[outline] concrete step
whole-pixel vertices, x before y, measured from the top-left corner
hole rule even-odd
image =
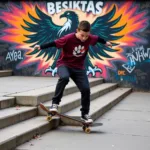
[[[12,76],[12,70],[0,70],[0,77]]]
[[[59,112],[64,113],[73,109],[79,106],[80,106],[81,100],[81,93],[79,92],[75,92],[75,93],[64,96],[63,97],[61,102],[59,106],[60,106],[59,108]],[[98,85],[91,88],[91,101],[98,97],[100,97],[100,96],[105,94],[117,88],[118,84],[114,83],[104,83],[99,85]],[[46,112],[44,111],[39,107],[38,106],[38,111],[39,115],[46,115]],[[52,101],[47,101],[49,102],[42,103],[49,109],[52,104]]]
[[[17,93],[8,95],[6,96],[11,96],[12,98],[12,96],[16,98],[16,103],[20,105],[31,106],[37,106],[41,101],[42,103],[50,100],[52,100],[50,99],[54,96],[55,88],[56,85],[52,85],[54,86],[46,87],[42,88],[28,91],[24,92]],[[72,84],[68,84],[65,89],[63,95],[66,95],[79,91],[75,84],[73,83],[74,84],[70,83]],[[103,79],[101,78],[89,78],[90,86],[92,87],[100,84],[103,83]]]
[[[93,120],[96,120],[98,118],[110,109],[115,105],[120,102],[123,98],[130,94],[132,90],[130,89],[132,88],[118,88],[100,97],[95,99],[96,100],[91,101],[90,112],[90,114]],[[77,107],[77,108],[70,111],[64,114],[77,118],[78,119],[80,119],[81,116],[80,107]],[[65,118],[62,118],[63,123],[70,125],[80,125],[76,122],[72,121]]]
[[[2,109],[14,106],[15,102],[15,98],[13,97],[0,97],[0,109]]]
[[[55,131],[51,131],[43,135],[40,139],[32,140],[16,148],[15,150],[93,150],[91,149],[100,150],[150,150],[150,92],[133,92],[107,113],[95,121],[98,122],[103,122],[105,125],[95,128],[91,127],[91,133],[87,135],[83,132],[81,127],[60,127]]]
[[[19,107],[13,107],[1,110],[0,111],[0,129],[11,125],[15,124],[24,120],[30,119],[31,118],[37,116],[38,112],[37,114],[38,110],[37,112],[37,107],[27,107],[21,106]]]
[[[40,135],[47,132],[52,129],[57,127],[59,124],[60,119],[57,117],[56,117],[50,122],[46,121],[45,118],[46,117],[40,116],[22,122],[3,129],[0,129],[0,150],[11,150],[20,145],[32,139],[34,136],[39,135]]]

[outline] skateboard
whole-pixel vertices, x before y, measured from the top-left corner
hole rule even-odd
[[[50,121],[52,120],[52,117],[56,115],[60,117],[60,118],[63,117],[71,120],[74,121],[78,122],[82,128],[85,133],[90,133],[91,132],[90,127],[102,126],[104,124],[100,123],[88,123],[82,120],[78,119],[75,118],[67,115],[52,111],[48,111],[50,110],[48,109],[41,103],[39,105],[43,110],[47,112],[47,120]]]

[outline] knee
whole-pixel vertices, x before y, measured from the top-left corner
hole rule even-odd
[[[67,77],[64,77],[60,78],[61,81],[67,84],[69,81],[69,77],[65,76]]]

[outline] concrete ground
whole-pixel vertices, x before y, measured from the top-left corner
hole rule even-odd
[[[91,128],[91,133],[87,134],[83,132],[81,127],[63,126],[49,132],[20,146],[15,149],[18,150],[93,150],[91,149],[98,150],[150,150],[150,93],[134,92],[128,96],[122,101],[107,113],[97,120],[95,122],[102,122],[103,126]]]

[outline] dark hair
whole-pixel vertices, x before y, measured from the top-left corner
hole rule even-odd
[[[90,30],[90,23],[87,21],[81,21],[78,26],[78,30],[83,30],[81,31],[89,32]]]

